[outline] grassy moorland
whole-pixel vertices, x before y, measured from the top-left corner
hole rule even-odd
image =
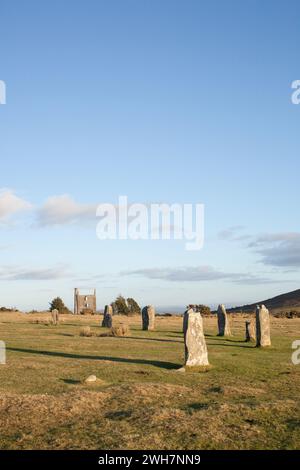
[[[36,322],[48,315],[0,314],[0,339],[7,343],[7,365],[0,365],[0,449],[263,449],[294,449],[300,447],[300,367],[291,363],[291,341],[300,338],[300,319],[272,319],[272,347],[265,350],[255,348],[253,344],[244,342],[244,318],[235,318],[232,323],[233,338],[220,338],[216,336],[216,318],[205,319],[205,328],[211,369],[205,373],[177,372],[183,363],[184,354],[181,318],[157,318],[155,332],[141,332],[139,318],[117,318],[116,322],[128,322],[130,329],[129,337],[83,337],[79,335],[81,326],[90,325],[95,335],[106,331],[99,326],[101,317],[84,317],[64,316],[59,327]],[[94,373],[98,379],[94,384],[85,384],[83,379]]]

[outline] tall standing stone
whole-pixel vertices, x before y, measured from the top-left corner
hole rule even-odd
[[[257,306],[256,311],[256,346],[259,347],[264,347],[271,346],[270,331],[270,317],[268,309],[263,305],[259,306]]]
[[[245,323],[245,333],[246,337],[245,341],[248,342],[252,341],[256,341],[256,337],[254,325],[253,321],[247,320]]]
[[[112,328],[112,318],[113,310],[111,305],[106,305],[104,310],[104,314],[102,323],[102,327]]]
[[[54,325],[57,325],[59,322],[59,311],[57,309],[53,309],[51,312],[52,321]]]
[[[154,330],[155,326],[155,310],[153,306],[145,306],[142,310],[142,329],[145,330]]]
[[[228,318],[225,307],[223,304],[218,306],[217,314],[218,320],[218,336],[231,336],[231,332]]]
[[[192,309],[185,311],[183,324],[184,328],[185,358],[185,366],[190,367],[209,366],[207,348],[203,328],[203,320],[200,312],[196,312]]]

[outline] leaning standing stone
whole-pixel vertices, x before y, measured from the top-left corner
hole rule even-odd
[[[209,366],[207,348],[203,330],[203,320],[201,314],[198,312],[194,312],[191,308],[185,312],[184,317],[184,332],[185,354],[185,366],[190,367]]]
[[[104,310],[104,314],[102,323],[102,327],[112,328],[112,314],[113,313],[112,306],[110,305],[106,305]]]
[[[155,310],[153,306],[147,306],[142,309],[142,329],[145,330],[154,330],[155,324]]]
[[[231,336],[231,334],[229,322],[225,307],[224,305],[219,305],[217,312],[218,322],[218,336]]]
[[[253,321],[248,320],[245,323],[246,332],[245,330],[246,337],[246,342],[255,341],[256,341],[256,338],[254,325]]]
[[[259,347],[264,347],[269,346],[271,345],[270,332],[270,317],[268,309],[263,305],[259,306],[257,306],[256,311],[256,346]]]

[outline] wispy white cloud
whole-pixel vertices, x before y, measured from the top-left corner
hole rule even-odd
[[[300,232],[288,232],[266,233],[258,235],[241,234],[237,235],[237,233],[244,228],[241,226],[237,226],[235,227],[231,227],[218,233],[218,238],[221,240],[225,240],[234,242],[247,241],[249,242],[244,245],[245,249],[250,249],[255,254],[260,256],[259,261],[267,266],[271,266],[279,268],[289,268],[298,269],[300,266]]]
[[[27,201],[16,195],[14,191],[10,189],[0,189],[0,223],[2,224],[7,222],[11,217],[17,213],[31,209],[32,205]]]
[[[125,271],[121,272],[121,275],[140,275],[146,277],[150,279],[161,279],[169,281],[181,281],[185,282],[190,281],[202,281],[222,279],[227,276],[226,274],[216,270],[210,266],[206,266],[190,267],[184,267],[172,268],[168,267],[162,268],[156,268],[140,269],[129,271]]]
[[[282,232],[278,233],[265,234],[255,237],[248,247],[255,250],[255,252],[261,256],[261,262],[267,265],[282,267],[300,268],[300,232]]]
[[[20,266],[2,266],[0,269],[0,280],[7,281],[31,280],[35,281],[44,280],[53,280],[65,278],[72,276],[68,269],[65,265],[59,265],[54,267],[31,268],[27,268]]]
[[[93,220],[96,221],[96,212],[97,204],[84,204],[76,202],[70,195],[65,194],[63,195],[49,197],[43,205],[37,210],[37,222],[39,226],[51,226],[60,225],[77,224],[81,225]]]
[[[181,267],[173,267],[140,269],[128,271],[124,271],[120,273],[122,276],[128,275],[143,276],[149,279],[156,280],[161,280],[175,282],[199,282],[223,280],[240,284],[246,284],[251,285],[269,283],[276,283],[279,281],[266,277],[262,277],[249,273],[237,273],[225,272],[218,270],[211,266],[207,265],[193,267],[189,266]]]
[[[242,241],[250,238],[250,235],[246,234],[241,234],[239,233],[245,229],[245,227],[241,225],[236,225],[230,227],[223,230],[218,233],[218,239],[220,240],[235,241]]]

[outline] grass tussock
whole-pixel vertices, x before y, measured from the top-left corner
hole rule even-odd
[[[110,335],[114,337],[121,337],[128,336],[130,332],[129,327],[126,325],[121,325],[113,327],[112,327],[110,331]]]
[[[85,326],[80,329],[79,335],[82,337],[124,337],[129,335],[130,331],[127,325],[119,325],[111,328],[108,332],[104,333],[98,333],[94,331],[92,331],[90,326]]]
[[[85,326],[81,328],[80,331],[79,335],[82,337],[92,337],[93,335],[92,331],[91,330],[90,326]]]
[[[126,325],[119,325],[117,326],[113,326],[108,332],[104,333],[101,333],[97,336],[104,337],[124,337],[129,335],[130,334],[130,330],[128,326]]]

